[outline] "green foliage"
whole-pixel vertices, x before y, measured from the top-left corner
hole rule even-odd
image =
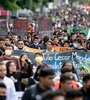
[[[25,9],[23,8],[32,9],[34,11],[38,5],[39,4],[45,5],[46,6],[48,2],[54,1],[52,0],[0,0],[0,6],[4,7],[4,8],[9,10],[12,11],[16,10],[20,8]]]
[[[47,5],[47,4],[49,0],[18,0],[17,3],[18,6],[23,9],[24,8],[30,9],[34,11],[35,11],[35,10],[38,5],[38,4]]]
[[[47,5],[48,1],[49,0],[42,0],[42,5]]]
[[[73,3],[78,1],[80,4],[88,3],[90,6],[90,0],[69,0],[70,4],[74,4]]]
[[[16,4],[17,0],[0,0],[0,6],[3,7],[8,10],[13,11],[19,9],[20,7]]]
[[[32,0],[18,0],[17,3],[18,6],[23,9],[25,8],[30,9],[31,1]]]
[[[84,0],[84,2],[89,4],[90,6],[90,0]]]

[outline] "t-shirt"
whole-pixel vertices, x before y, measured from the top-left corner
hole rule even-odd
[[[43,94],[49,91],[52,91],[52,88],[47,89],[45,90],[40,87],[39,84],[34,84],[36,85],[33,85],[25,91],[24,96],[23,94],[22,100],[41,100]]]

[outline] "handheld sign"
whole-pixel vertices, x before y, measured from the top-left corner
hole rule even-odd
[[[43,20],[39,20],[38,23],[39,31],[48,31],[52,30],[52,21],[49,19],[45,19]]]
[[[13,33],[16,33],[18,35],[22,35],[23,36],[27,35],[28,27],[28,21],[25,19],[14,19],[13,26],[14,26],[13,31]]]

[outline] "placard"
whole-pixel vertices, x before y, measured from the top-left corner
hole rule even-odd
[[[38,23],[39,30],[40,32],[43,31],[48,31],[52,30],[52,21],[49,19],[45,19],[43,20],[39,20]]]
[[[24,19],[14,19],[13,26],[14,26],[12,30],[14,34],[15,33],[18,35],[22,35],[23,36],[27,35],[28,29],[28,20]]]

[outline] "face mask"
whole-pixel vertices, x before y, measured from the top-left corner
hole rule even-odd
[[[61,27],[61,24],[59,22],[57,26],[60,27]]]
[[[39,44],[37,43],[35,44],[33,44],[37,46]]]
[[[0,96],[0,100],[6,100],[6,96]]]
[[[68,38],[67,36],[65,37],[64,38],[65,41],[69,39]]]
[[[31,38],[29,38],[29,42],[31,42]]]
[[[43,59],[44,58],[39,56],[35,58],[35,61],[39,64],[41,64],[43,60]]]
[[[73,43],[74,47],[76,48],[77,47],[77,43]]]
[[[5,50],[5,55],[9,56],[13,53],[12,52],[11,50]]]

